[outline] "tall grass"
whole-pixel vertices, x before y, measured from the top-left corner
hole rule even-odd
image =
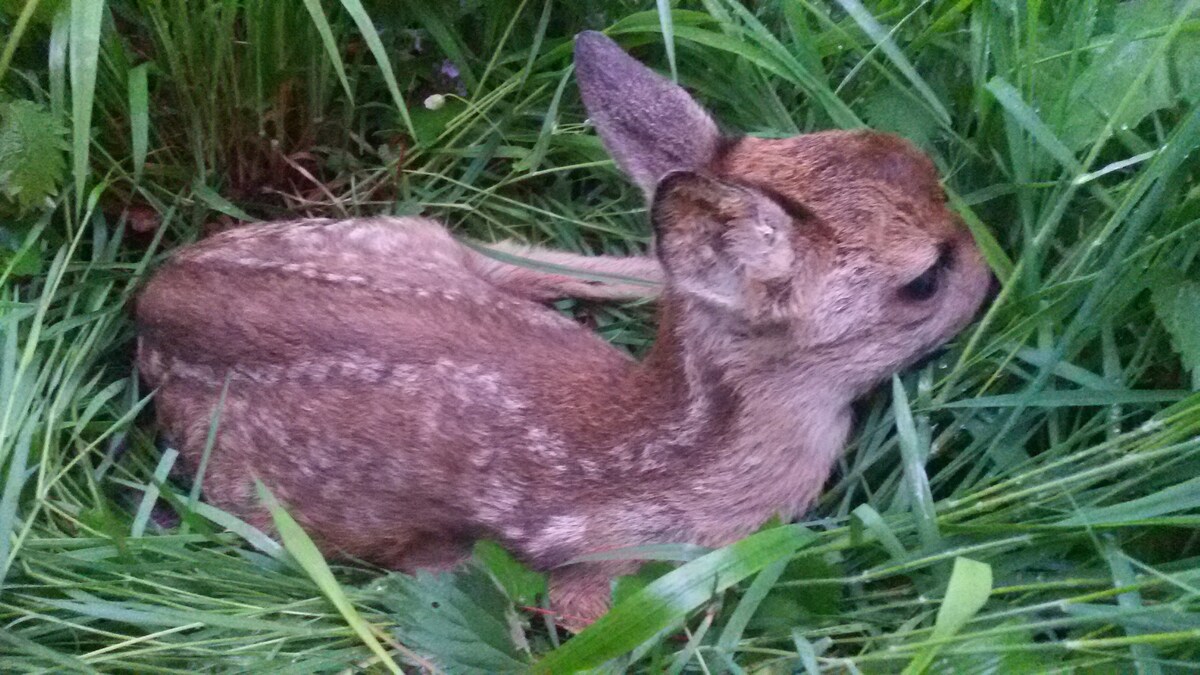
[[[0,512],[0,669],[9,672],[341,672],[622,669],[644,672],[1192,672],[1200,667],[1200,272],[1200,1],[829,0],[656,2],[495,0],[458,3],[8,0],[0,5]],[[642,251],[648,234],[639,196],[616,172],[582,114],[570,68],[571,35],[585,28],[605,29],[640,58],[692,89],[730,129],[768,136],[863,124],[904,134],[932,153],[950,194],[1005,286],[996,304],[939,359],[883,388],[860,405],[858,431],[823,499],[805,524],[771,528],[717,553],[664,545],[634,555],[687,563],[676,569],[658,563],[617,585],[617,607],[600,625],[566,641],[537,610],[543,581],[489,546],[458,579],[387,577],[375,569],[322,562],[294,527],[275,542],[168,479],[174,454],[155,448],[147,393],[131,374],[130,298],[163,255],[215,225],[298,214],[432,214],[476,239],[515,237],[590,253]],[[598,307],[563,302],[617,344],[638,354],[651,339],[651,312],[644,306]]]

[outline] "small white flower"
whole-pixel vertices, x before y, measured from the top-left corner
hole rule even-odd
[[[430,110],[439,110],[445,103],[445,96],[440,94],[432,94],[425,99],[423,103],[424,107]]]

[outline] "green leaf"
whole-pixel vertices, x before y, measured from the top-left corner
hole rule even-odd
[[[930,642],[914,659],[904,671],[906,675],[925,672],[942,646],[937,642],[955,636],[967,622],[981,609],[991,593],[992,585],[992,570],[990,565],[961,557],[956,557],[946,593],[938,612]]]
[[[953,189],[947,189],[947,196],[953,209],[960,214],[984,257],[985,261],[1001,282],[1007,283],[1013,273],[1014,263],[998,242],[988,226],[983,223],[971,207]]]
[[[523,633],[511,601],[497,582],[480,564],[470,564],[457,573],[433,573],[422,571],[415,576],[392,574],[374,586],[396,623],[396,635],[401,642],[428,659],[440,670],[447,673],[509,673],[526,671],[531,663]]]
[[[279,561],[287,560],[287,552],[273,539],[261,531],[233,515],[202,501],[189,505],[191,512],[239,536],[249,544],[263,553]]]
[[[1193,97],[1200,80],[1192,80],[1189,75],[1195,72],[1200,38],[1186,31],[1179,35],[1172,51],[1174,58],[1162,58],[1159,51],[1167,37],[1160,32],[1176,20],[1181,9],[1175,0],[1134,0],[1116,5],[1113,19],[1114,33],[1106,37],[1111,45],[1095,53],[1090,62],[1064,91],[1072,103],[1060,132],[1062,140],[1073,148],[1082,148],[1093,141],[1111,117],[1121,115],[1114,122],[1115,127],[1132,127],[1154,111],[1171,107],[1178,96]],[[1177,92],[1172,85],[1172,70],[1178,71],[1182,91]],[[1133,86],[1139,92],[1121,109],[1122,100]],[[1149,71],[1144,81],[1138,80],[1148,67]]]
[[[1155,287],[1152,292],[1152,301],[1157,314],[1170,335],[1173,346],[1181,358],[1185,366],[1195,375],[1200,372],[1200,283],[1192,281]]]
[[[768,619],[781,617],[768,617],[767,605],[777,600],[794,603],[798,611],[808,615],[821,616],[837,616],[842,600],[843,587],[838,584],[823,583],[819,585],[795,585],[790,582],[826,581],[841,576],[842,570],[829,560],[829,556],[814,554],[801,554],[793,558],[788,565],[778,585],[773,589],[756,616],[756,625],[762,618],[765,624]],[[790,624],[794,625],[796,614],[792,613]]]
[[[788,557],[813,540],[813,535],[803,527],[790,525],[763,531],[697,559],[660,578],[616,606],[605,616],[558,649],[550,653],[535,665],[534,673],[566,673],[595,667],[635,648],[664,629],[683,619],[688,613],[710,601],[715,595],[783,558]]]
[[[267,487],[256,479],[256,485],[261,499],[269,511],[284,546],[304,571],[333,604],[357,635],[392,673],[402,673],[399,667],[378,641],[370,627],[347,597],[311,538],[281,505]]]
[[[193,612],[141,602],[108,600],[79,591],[71,591],[72,600],[46,599],[47,605],[81,615],[125,623],[136,626],[151,627],[155,626],[166,627],[189,623],[198,623],[244,630],[269,630],[285,632],[295,635],[310,634],[310,629],[292,622],[287,623],[213,612]]]
[[[55,13],[63,3],[64,0],[41,0],[37,2],[31,2],[27,0],[1,0],[0,7],[6,13],[15,16],[26,12],[30,13],[32,22],[36,24],[47,25],[51,22]]]
[[[923,148],[930,148],[938,130],[937,120],[927,111],[916,105],[912,98],[895,86],[883,87],[868,95],[863,104],[863,117],[875,129],[892,132],[902,136]]]
[[[533,604],[538,596],[546,591],[546,579],[544,575],[532,570],[511,556],[505,549],[491,541],[484,540],[477,543],[474,549],[474,556],[493,576],[513,601],[522,604]]]
[[[419,144],[426,145],[432,145],[446,129],[450,122],[465,111],[468,107],[466,102],[456,96],[443,96],[435,101],[427,99],[428,103],[419,107],[415,107],[410,111],[414,137]]]
[[[56,194],[63,180],[66,166],[64,152],[67,148],[64,127],[59,119],[41,105],[30,101],[17,100],[0,105],[0,194],[16,202],[21,213],[44,204],[46,199]]]

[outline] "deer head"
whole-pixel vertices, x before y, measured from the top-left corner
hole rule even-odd
[[[776,367],[789,360],[825,374],[851,397],[947,340],[973,318],[993,279],[962,221],[949,209],[933,163],[911,144],[895,136],[866,130],[823,132],[782,139],[723,136],[710,116],[681,88],[643,66],[601,33],[585,32],[576,38],[576,69],[583,100],[603,142],[621,168],[648,196],[662,264],[673,301],[687,304],[690,329],[719,350],[721,335],[744,349],[709,357],[764,361]],[[771,338],[764,354],[747,353],[754,334],[788,337],[783,343]]]

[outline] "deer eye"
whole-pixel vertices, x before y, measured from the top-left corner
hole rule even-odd
[[[910,301],[922,301],[930,298],[937,293],[941,284],[944,271],[952,264],[952,251],[949,245],[943,243],[939,248],[939,257],[930,267],[919,276],[901,287],[900,292],[901,296]]]

